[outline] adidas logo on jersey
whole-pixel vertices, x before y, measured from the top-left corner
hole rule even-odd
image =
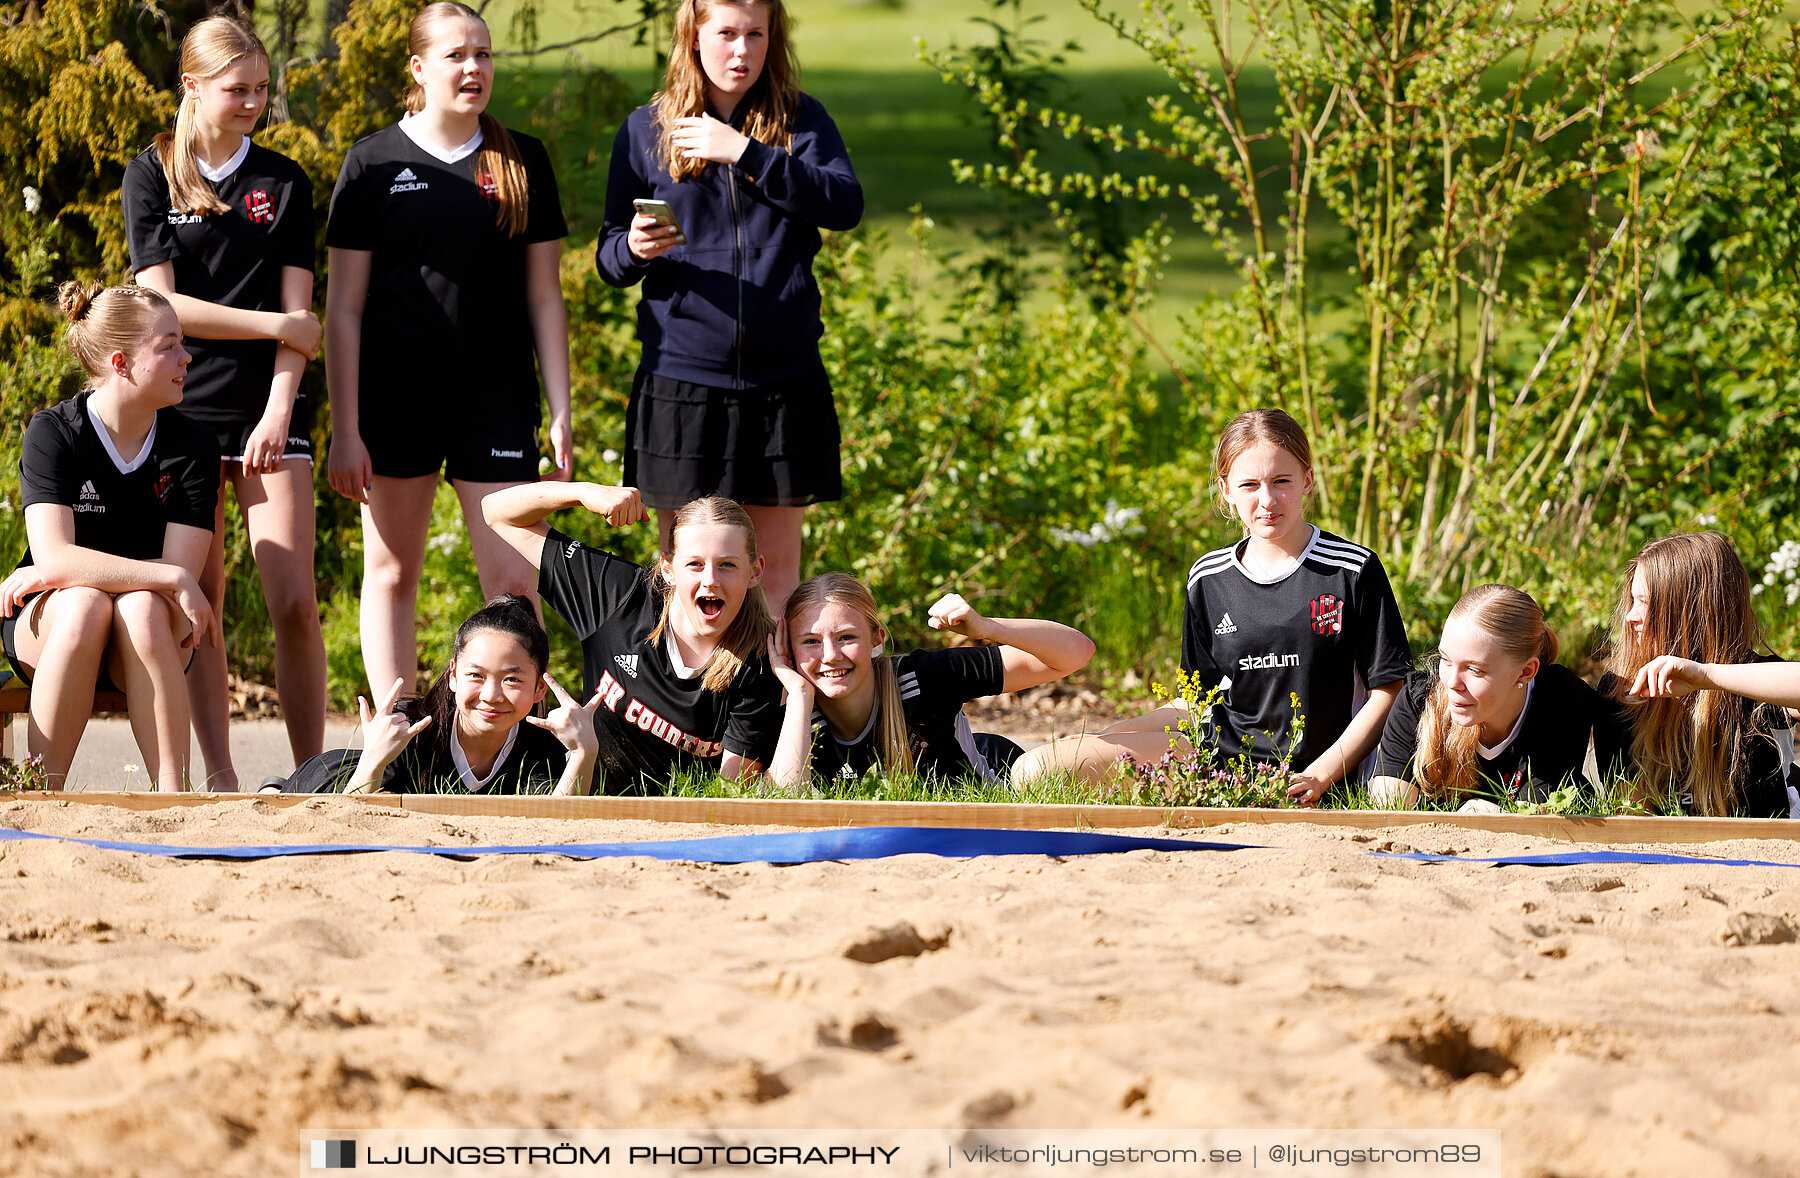
[[[627,675],[635,679],[638,673],[637,669],[639,656],[635,654],[625,655],[615,655],[615,662]]]
[[[396,182],[409,182],[418,180],[416,174],[408,167],[402,170],[395,178]]]
[[[78,513],[103,513],[107,510],[102,503],[93,482],[89,480],[84,482],[80,490],[77,503],[73,506],[73,510]]]
[[[81,488],[79,497],[81,501],[96,501],[100,498],[91,480],[84,482]]]
[[[404,167],[400,173],[395,177],[390,189],[390,195],[427,189],[430,184],[419,179],[410,167]]]
[[[1235,633],[1238,629],[1228,613],[1225,613],[1215,627],[1213,633],[1217,635],[1223,635]]]

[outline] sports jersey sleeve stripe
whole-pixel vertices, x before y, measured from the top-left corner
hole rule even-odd
[[[1314,557],[1353,561],[1358,569],[1374,555],[1372,551],[1357,545],[1331,539],[1321,534],[1312,545]]]
[[[1312,563],[1330,567],[1343,569],[1352,573],[1361,572],[1367,561],[1347,559],[1329,556],[1316,551],[1309,559]]]
[[[1226,548],[1204,555],[1191,566],[1188,578],[1188,583],[1190,587],[1201,577],[1217,573],[1231,567],[1233,562],[1233,548]]]

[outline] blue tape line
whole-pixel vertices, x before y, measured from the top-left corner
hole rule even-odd
[[[331,844],[229,847],[197,847],[96,840],[0,829],[0,842],[49,839],[104,849],[188,859],[250,860],[285,856],[377,852],[407,852],[458,858],[497,854],[552,854],[585,859],[638,856],[667,860],[726,864],[758,862],[789,864],[833,860],[872,859],[905,854],[930,854],[948,857],[1030,855],[1059,857],[1143,850],[1182,851],[1243,849],[1249,845],[1075,832],[978,828],[872,827],[654,842],[483,846],[398,846],[363,844]]]
[[[1653,852],[1588,851],[1506,856],[1482,858],[1426,853],[1368,852],[1376,856],[1427,862],[1453,862],[1475,864],[1531,866],[1569,866],[1603,864],[1648,864],[1791,867],[1800,867],[1798,863],[1696,857]]]

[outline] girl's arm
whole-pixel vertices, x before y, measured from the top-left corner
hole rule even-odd
[[[482,507],[484,519],[497,534],[536,567],[541,567],[543,544],[549,529],[542,521],[555,511],[579,506],[605,518],[612,526],[622,526],[643,521],[648,517],[636,489],[613,487],[587,482],[538,482],[503,488],[484,497]]]
[[[822,107],[813,106],[809,121],[794,128],[789,150],[780,150],[758,142],[708,114],[674,120],[670,138],[678,155],[736,167],[774,205],[796,219],[825,229],[849,230],[861,221],[865,199],[838,129]]]
[[[429,715],[411,724],[404,715],[392,710],[405,681],[397,678],[383,700],[378,711],[372,712],[367,699],[359,695],[358,702],[364,748],[353,773],[343,790],[345,794],[373,792],[379,789],[385,770],[401,753],[414,737],[433,722]]]
[[[163,261],[137,271],[136,282],[165,296],[174,308],[185,334],[199,338],[245,340],[268,339],[277,340],[307,360],[316,358],[323,328],[308,304],[297,308],[285,297],[288,267],[283,270],[283,312],[266,312],[242,309],[201,300],[176,291],[173,261]]]
[[[1307,806],[1315,804],[1335,782],[1343,778],[1374,749],[1380,738],[1387,715],[1406,682],[1402,679],[1371,690],[1368,699],[1336,741],[1317,759],[1297,775],[1297,782],[1287,790],[1288,796]]]
[[[1388,776],[1377,776],[1368,780],[1367,787],[1371,802],[1381,809],[1414,809],[1417,805],[1419,794],[1418,787],[1406,780]]]
[[[603,696],[597,692],[586,706],[579,704],[546,672],[543,679],[559,699],[560,706],[543,719],[527,715],[526,722],[551,732],[565,748],[567,754],[564,770],[551,796],[588,796],[591,792],[593,775],[598,756],[598,744],[593,715]]]
[[[360,436],[360,359],[361,323],[367,296],[373,252],[332,247],[328,251],[329,277],[327,289],[325,331],[327,385],[332,417],[332,431],[328,464],[328,479],[334,491],[365,505],[372,476],[371,460]]]
[[[308,356],[289,346],[277,350],[269,398],[261,419],[246,440],[244,467],[247,474],[273,473],[279,466],[285,453],[293,411],[299,391],[301,375]],[[281,293],[283,306],[292,310],[298,309],[310,317],[314,274],[305,268],[288,266],[281,271]]]
[[[1787,709],[1792,717],[1800,718],[1800,663],[1776,662],[1723,664],[1696,662],[1665,654],[1651,660],[1641,668],[1632,685],[1630,694],[1639,697],[1681,696],[1697,690],[1720,690]]]
[[[786,620],[778,620],[776,633],[769,638],[769,655],[771,670],[787,692],[782,725],[775,754],[767,774],[772,783],[785,792],[797,794],[805,783],[810,766],[810,759],[814,695],[812,683],[797,671],[790,657],[789,634]]]
[[[178,524],[166,525],[164,556],[156,560],[132,559],[75,544],[74,512],[68,505],[36,502],[25,508],[27,535],[34,563],[19,569],[0,582],[0,616],[9,616],[23,597],[44,590],[83,586],[114,594],[146,589],[167,595],[188,618],[193,630],[184,646],[195,645],[203,639],[216,646],[219,639],[217,620],[196,581],[212,538],[209,530]]]
[[[550,441],[556,468],[550,479],[567,482],[573,475],[573,442],[569,363],[569,343],[566,306],[560,282],[560,240],[533,242],[526,246],[528,312],[546,398],[550,408]]]
[[[948,594],[938,600],[929,610],[929,625],[934,629],[947,629],[976,640],[1001,644],[1004,692],[1014,692],[1063,678],[1086,665],[1095,651],[1094,643],[1078,630],[1061,624],[1039,619],[985,618],[958,594]]]

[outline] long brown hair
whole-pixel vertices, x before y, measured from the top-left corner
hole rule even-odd
[[[517,237],[527,229],[529,208],[529,179],[516,144],[507,129],[484,108],[477,120],[483,142],[477,153],[477,173],[495,184],[496,224],[508,237]],[[475,10],[454,0],[441,0],[422,9],[408,27],[408,57],[424,57],[437,27],[450,20],[470,19],[487,28],[486,22]],[[422,87],[414,80],[404,99],[406,109],[416,115],[425,109],[426,98]]]
[[[180,103],[173,132],[160,132],[153,141],[167,181],[173,207],[184,214],[206,215],[230,212],[230,206],[219,198],[211,182],[201,173],[195,151],[197,98],[182,84]],[[181,42],[180,72],[201,81],[212,80],[238,61],[248,58],[269,62],[268,53],[262,41],[247,25],[233,17],[221,14],[208,17],[194,25]]]
[[[1685,782],[1701,815],[1730,816],[1747,765],[1749,740],[1754,739],[1751,711],[1740,698],[1722,690],[1700,690],[1683,697],[1636,698],[1626,695],[1642,667],[1657,655],[1673,655],[1698,662],[1729,664],[1749,662],[1762,642],[1762,631],[1753,611],[1750,576],[1728,540],[1716,531],[1673,535],[1649,543],[1627,564],[1613,624],[1614,644],[1608,668],[1617,678],[1614,695],[1630,709],[1639,789],[1656,800],[1681,795]],[[1648,595],[1648,616],[1641,638],[1624,620],[1633,607],[1632,589],[1637,574],[1642,572]]]
[[[1225,497],[1224,490],[1232,465],[1245,450],[1260,443],[1271,443],[1290,453],[1307,472],[1312,470],[1313,462],[1308,438],[1299,423],[1282,409],[1258,409],[1239,413],[1221,434],[1214,451],[1212,490],[1215,506],[1227,519],[1238,520]]]
[[[131,355],[149,338],[160,312],[173,309],[167,299],[152,288],[137,285],[108,287],[98,283],[88,284],[67,280],[58,289],[58,307],[67,321],[66,342],[88,376],[90,387],[112,373],[108,360],[115,351]]]
[[[764,8],[768,18],[768,46],[761,75],[737,108],[744,112],[741,129],[745,135],[771,147],[787,149],[791,141],[793,116],[800,100],[800,71],[789,30],[789,18],[782,0],[684,0],[675,18],[664,88],[652,98],[656,158],[677,182],[702,172],[710,161],[677,157],[670,140],[675,118],[702,116],[706,110],[707,80],[696,49],[697,34],[714,8],[724,5]]]
[[[1440,673],[1428,697],[1418,727],[1413,779],[1427,797],[1474,794],[1480,787],[1477,759],[1479,726],[1457,726],[1450,718],[1447,686]],[[1502,584],[1484,584],[1469,591],[1454,605],[1446,621],[1466,617],[1498,641],[1502,654],[1521,663],[1537,657],[1541,668],[1554,662],[1558,652],[1557,636],[1546,624],[1541,606],[1527,593]]]
[[[910,774],[914,768],[910,739],[892,658],[884,652],[872,659],[875,688],[876,746],[879,759],[889,772]],[[797,586],[788,599],[785,614],[790,630],[803,613],[831,603],[857,611],[867,624],[871,638],[884,631],[872,594],[860,580],[847,574],[831,573],[811,578]]]
[[[774,623],[761,585],[751,585],[735,616],[704,665],[702,687],[716,692],[728,689],[739,670],[754,659],[766,656],[768,638],[774,631]],[[721,525],[737,528],[744,538],[748,558],[753,565],[758,556],[754,523],[739,504],[723,496],[711,496],[689,502],[677,512],[671,529],[669,560],[679,549],[679,534],[685,527]],[[653,582],[664,603],[657,624],[644,640],[655,645],[668,629],[673,585],[661,572],[660,562]]]

